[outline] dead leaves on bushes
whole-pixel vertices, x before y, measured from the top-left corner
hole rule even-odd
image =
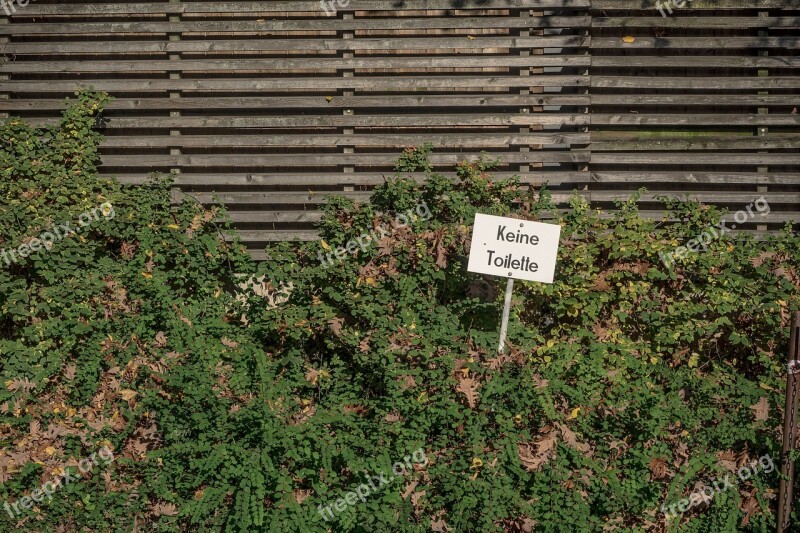
[[[595,452],[590,444],[581,442],[576,434],[567,425],[559,423],[542,427],[538,437],[531,443],[518,443],[518,455],[524,467],[529,471],[536,471],[548,463],[554,456],[560,437],[564,444],[590,457]]]
[[[459,392],[464,395],[470,408],[475,408],[477,404],[478,396],[477,392],[480,385],[474,378],[465,378],[467,377],[461,379],[456,389]]]

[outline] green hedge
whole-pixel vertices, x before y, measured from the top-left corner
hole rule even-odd
[[[0,247],[17,251],[18,259],[0,268],[0,485],[1,503],[14,503],[66,471],[74,478],[14,517],[0,512],[0,531],[70,531],[432,531],[774,531],[789,311],[800,307],[800,238],[789,230],[762,241],[723,235],[709,241],[707,251],[684,254],[669,268],[658,257],[713,227],[722,215],[715,207],[664,200],[679,224],[645,220],[637,214],[635,197],[611,214],[598,213],[576,196],[566,214],[556,211],[546,190],[526,191],[516,182],[491,179],[491,162],[480,159],[458,166],[458,181],[430,172],[426,148],[405,151],[396,172],[363,206],[338,198],[327,205],[319,242],[270,246],[268,262],[253,264],[240,244],[223,241],[225,210],[207,212],[194,202],[170,206],[170,181],[158,178],[145,186],[125,186],[96,177],[98,135],[92,131],[107,97],[83,92],[58,126],[36,130],[13,119],[2,125]],[[557,221],[563,228],[555,284],[516,283],[506,355],[495,355],[503,281],[465,272],[474,212]],[[756,473],[668,520],[663,513],[693,492],[768,454],[777,469],[754,465]],[[23,258],[19,246],[86,213],[96,213],[90,224]],[[80,475],[81,462],[105,447],[115,455]],[[402,176],[410,170],[429,173],[424,187]],[[256,292],[243,277],[264,282]]]

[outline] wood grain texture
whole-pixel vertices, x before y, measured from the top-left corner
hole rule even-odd
[[[149,171],[175,172],[176,199],[226,204],[239,237],[263,260],[262,245],[278,239],[313,240],[321,206],[332,195],[343,195],[362,203],[392,172],[400,151],[430,141],[432,168],[454,179],[453,166],[481,153],[498,161],[496,178],[518,177],[523,188],[547,186],[562,209],[574,194],[606,210],[644,185],[649,190],[638,199],[646,217],[662,220],[659,196],[686,196],[737,211],[763,195],[773,209],[756,223],[771,232],[800,217],[800,9],[797,0],[695,0],[663,17],[653,0],[427,0],[424,5],[390,0],[357,0],[327,17],[317,0],[45,3],[41,0],[19,9],[0,28],[0,113],[23,117],[38,125],[55,123],[75,89],[92,86],[116,97],[103,114],[102,172],[126,183],[147,183]],[[426,176],[415,172],[408,177],[422,183]]]

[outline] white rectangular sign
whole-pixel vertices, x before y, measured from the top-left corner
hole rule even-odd
[[[468,266],[468,271],[510,278],[552,283],[553,281],[561,228],[557,225],[489,215],[477,213],[475,217]]]

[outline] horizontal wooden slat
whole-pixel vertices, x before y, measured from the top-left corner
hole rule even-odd
[[[524,67],[589,66],[588,56],[544,55],[522,57],[497,56],[443,57],[362,58],[348,59],[337,58],[303,59],[270,58],[256,59],[157,61],[103,61],[13,62],[0,65],[0,73],[134,73],[157,72],[217,72],[221,73],[250,71],[319,70],[332,71],[344,69],[380,69],[479,68],[500,67],[519,68]]]
[[[591,124],[596,125],[649,125],[712,126],[728,126],[735,125],[758,126],[768,125],[779,126],[800,126],[800,115],[740,114],[701,114],[697,113],[684,115],[680,114],[649,114],[635,113],[623,115],[619,114],[610,114],[596,113],[591,115]]]
[[[691,160],[687,162],[687,155],[683,153],[655,152],[646,152],[624,153],[613,152],[609,153],[592,153],[592,163],[599,164],[606,164],[651,165],[656,161],[661,165],[683,165],[687,164],[704,166],[708,165],[727,166],[734,165],[742,167],[757,165],[800,165],[800,153],[691,153]]]
[[[382,115],[333,115],[311,116],[294,115],[254,117],[215,117],[211,116],[195,117],[162,117],[116,118],[107,122],[106,129],[126,129],[135,128],[158,129],[208,128],[310,128],[333,127],[409,127],[424,126],[433,127],[502,126],[561,125],[565,124],[578,125],[589,124],[589,115],[583,115],[547,113],[525,114],[473,114]],[[39,125],[56,122],[56,119],[30,119],[30,123]]]
[[[390,99],[380,96],[250,97],[205,98],[201,97],[171,98],[117,98],[106,107],[107,116],[114,116],[113,111],[128,110],[146,111],[155,110],[191,110],[224,109],[241,110],[268,109],[389,108],[409,107],[430,108],[466,107],[472,108],[559,105],[590,105],[589,95],[551,95],[448,95],[395,96]],[[0,100],[0,111],[42,111],[47,110],[60,111],[66,108],[67,104],[63,99],[37,99],[35,100]]]
[[[6,54],[23,55],[96,55],[108,57],[119,54],[169,54],[186,53],[221,54],[298,51],[303,52],[376,51],[449,49],[458,50],[525,49],[551,47],[584,48],[590,45],[591,37],[563,35],[528,37],[510,36],[504,37],[478,36],[471,40],[463,36],[389,38],[379,39],[370,38],[348,39],[323,38],[315,39],[282,39],[278,38],[238,40],[224,39],[213,39],[174,41],[111,41],[93,42],[89,47],[83,42],[15,42],[0,44],[0,51]]]
[[[625,40],[620,37],[603,37],[591,37],[591,49],[633,49],[646,50],[719,49],[750,49],[773,48],[800,49],[800,38],[792,36],[777,36],[715,37],[711,36],[705,37],[693,37],[671,36],[660,37],[638,36],[631,40]]]
[[[614,17],[593,17],[592,22],[592,28],[689,28],[706,29],[710,28],[721,29],[769,28],[780,29],[795,29],[800,27],[800,17],[772,17],[744,16],[740,17],[722,16],[700,16],[682,17],[678,16],[666,17],[659,16],[656,12],[654,17],[628,17],[624,16]]]
[[[210,33],[233,34],[248,34],[268,36],[274,32],[307,32],[312,31],[327,32],[375,30],[391,31],[410,30],[445,29],[474,31],[488,29],[565,28],[589,27],[591,20],[588,16],[551,16],[527,18],[501,17],[465,17],[437,17],[415,18],[410,17],[349,19],[341,19],[332,17],[306,20],[287,20],[261,19],[254,21],[155,22],[94,22],[75,24],[63,23],[22,23],[0,26],[0,35],[108,35],[131,34],[205,34]],[[792,19],[788,19],[781,24],[790,24]],[[747,24],[743,17],[740,24]]]
[[[609,151],[641,151],[664,150],[682,151],[715,150],[796,149],[800,144],[800,134],[790,136],[782,135],[772,135],[753,137],[710,137],[706,136],[696,137],[636,137],[636,133],[630,133],[629,138],[612,138],[617,132],[598,132],[592,135],[592,142],[588,145],[589,150],[594,152]],[[662,154],[658,154],[657,160],[661,161]]]
[[[181,15],[204,14],[214,15],[219,13],[232,14],[283,14],[292,12],[309,13],[319,13],[322,9],[319,0],[276,0],[267,2],[260,1],[246,2],[198,2],[176,3],[110,3],[70,4],[66,3],[52,4],[31,3],[25,10],[25,16],[83,15],[88,16],[113,15],[145,15],[158,14]],[[458,6],[458,10],[562,8],[581,8],[590,6],[589,0],[493,0],[490,5],[464,3]],[[398,11],[420,10],[421,6],[411,3],[400,3],[393,0],[359,0],[357,4],[350,4],[336,9],[343,12]],[[424,10],[454,9],[452,0],[426,0]]]
[[[121,166],[132,167],[147,166],[153,169],[167,167],[183,167],[200,168],[224,166],[229,168],[258,166],[265,167],[312,166],[321,167],[343,165],[353,165],[392,166],[397,160],[397,153],[377,154],[318,154],[275,154],[261,155],[247,154],[225,155],[150,155],[146,158],[136,155],[106,155],[102,157],[102,164],[108,167],[117,167]],[[513,163],[544,162],[589,162],[590,156],[587,151],[544,151],[487,153],[487,157],[500,159],[504,162]],[[430,157],[431,163],[438,165],[454,165],[468,158],[463,154],[434,153]]]
[[[205,205],[224,203],[228,209],[235,209],[241,206],[245,211],[259,205],[321,206],[334,196],[343,196],[355,202],[367,202],[372,195],[372,191],[315,191],[291,192],[280,191],[264,192],[191,192],[185,194]],[[734,206],[737,209],[749,205],[757,199],[763,198],[773,209],[788,207],[796,207],[800,205],[800,193],[761,193],[749,191],[731,192],[708,191],[696,192],[657,192],[640,194],[639,203],[661,203],[664,197],[681,200],[690,199],[705,203],[714,203]],[[550,197],[554,203],[562,205],[567,203],[575,196],[584,198],[588,201],[607,204],[616,201],[627,200],[630,196],[631,192],[582,190],[560,192],[553,192]]]
[[[740,10],[789,9],[796,9],[797,7],[795,0],[688,0],[685,9]],[[627,0],[592,0],[592,8],[595,10],[610,10],[614,9],[629,10],[656,10],[658,5],[658,0],[640,0],[634,4]]]
[[[432,75],[425,77],[381,77],[345,78],[341,77],[289,78],[256,79],[242,77],[223,79],[203,79],[113,80],[105,79],[85,81],[61,80],[35,81],[20,80],[0,81],[0,92],[29,93],[53,93],[70,94],[78,89],[91,87],[114,94],[127,94],[143,92],[219,92],[234,93],[296,91],[312,91],[325,94],[335,90],[348,89],[374,92],[460,89],[471,90],[490,89],[494,92],[507,88],[530,87],[567,87],[589,86],[589,76],[569,75],[491,76],[440,76]],[[795,86],[800,87],[800,78],[792,80]]]
[[[106,148],[227,148],[306,147],[310,146],[322,148],[343,146],[364,147],[390,147],[403,148],[419,143],[419,134],[356,134],[304,135],[262,135],[240,136],[203,135],[106,137],[102,146]],[[479,149],[488,147],[503,148],[510,146],[583,144],[589,143],[589,133],[525,134],[484,134],[430,134],[425,136],[426,142],[438,147]]]
[[[691,76],[669,77],[623,76],[606,76],[594,75],[591,80],[591,87],[596,88],[630,89],[721,90],[774,89],[795,89],[800,88],[800,77],[794,76],[749,77],[733,76],[724,76],[695,77]]]

